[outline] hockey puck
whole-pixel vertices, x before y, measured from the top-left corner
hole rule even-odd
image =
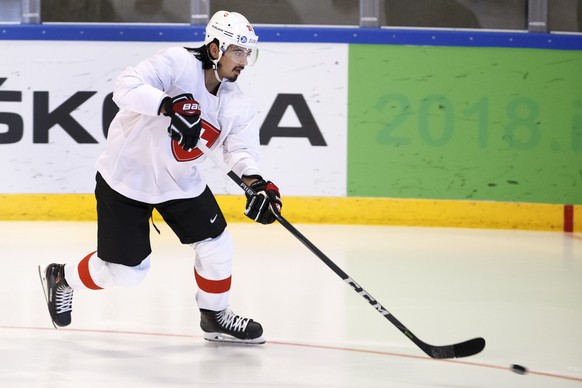
[[[512,364],[511,367],[511,371],[518,374],[523,375],[525,375],[527,372],[527,368],[526,368],[523,366],[516,364]]]

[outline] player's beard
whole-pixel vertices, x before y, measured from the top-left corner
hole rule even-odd
[[[223,81],[232,82],[236,82],[238,78],[239,74],[236,74],[236,73],[231,76],[227,76],[223,77]],[[242,71],[244,68],[244,66],[236,66],[231,70],[233,71],[237,70]],[[219,68],[223,66],[221,63],[218,64]]]

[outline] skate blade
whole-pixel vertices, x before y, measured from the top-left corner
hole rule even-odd
[[[253,339],[249,339],[245,340],[234,337],[223,333],[214,332],[212,333],[204,333],[204,339],[211,342],[229,343],[242,344],[264,344],[266,341],[263,336]]]
[[[43,293],[45,297],[45,300],[47,304],[47,308],[48,308],[48,304],[49,302],[47,284],[46,278],[46,274],[42,266],[40,264],[38,267],[38,271],[42,289],[43,289]],[[58,329],[58,327],[52,319],[51,318],[51,322],[55,329]],[[49,317],[50,315],[50,309],[49,311]]]

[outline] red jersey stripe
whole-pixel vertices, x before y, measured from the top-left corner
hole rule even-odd
[[[194,272],[196,281],[200,290],[209,293],[214,294],[218,294],[230,291],[231,286],[231,282],[232,276],[222,280],[210,280],[205,278],[198,274],[195,268]]]
[[[90,274],[89,267],[89,260],[93,254],[97,252],[92,252],[82,259],[78,266],[78,271],[80,279],[85,286],[90,289],[99,290],[103,288],[95,284]]]

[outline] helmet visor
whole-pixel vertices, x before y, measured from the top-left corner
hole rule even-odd
[[[258,58],[258,48],[246,48],[238,45],[230,44],[226,50],[224,50],[222,55],[227,57],[236,63],[240,65],[247,65],[251,66],[255,64]]]

